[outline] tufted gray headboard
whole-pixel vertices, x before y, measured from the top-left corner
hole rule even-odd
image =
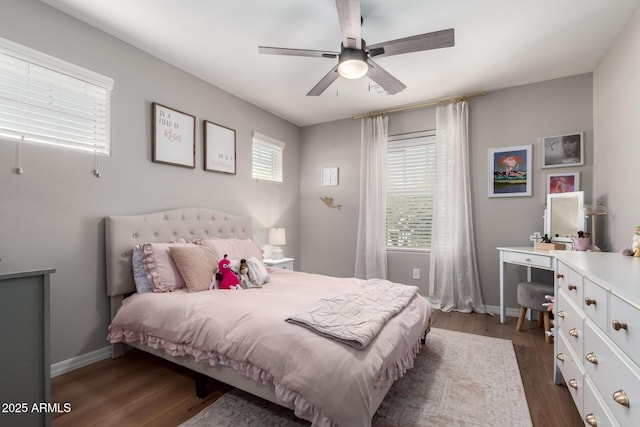
[[[180,239],[190,240],[196,238],[215,238],[213,237],[246,239],[252,237],[252,217],[237,216],[205,208],[184,208],[131,216],[110,216],[106,218],[105,227],[106,262],[106,273],[107,293],[109,297],[121,296],[136,291],[131,262],[133,245],[143,243],[167,242]]]

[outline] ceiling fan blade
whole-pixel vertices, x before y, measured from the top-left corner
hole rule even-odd
[[[361,49],[361,27],[362,23],[361,13],[360,0],[336,0],[336,4],[341,31],[343,39],[343,44],[345,48]]]
[[[455,40],[454,33],[454,29],[448,29],[437,31],[390,41],[368,46],[369,55],[372,57],[381,56],[388,56],[413,52],[435,49],[454,46]]]
[[[393,95],[403,90],[407,87],[392,75],[381,67],[376,63],[370,59],[368,59],[367,62],[369,66],[369,69],[367,74],[369,78],[381,86],[388,94]]]
[[[297,49],[283,48],[273,47],[259,46],[259,53],[264,54],[284,55],[295,56],[313,57],[332,58],[337,58],[339,54],[338,52],[324,51],[304,49]]]
[[[339,76],[338,71],[338,65],[337,65],[322,78],[307,94],[307,96],[318,96],[324,92]]]

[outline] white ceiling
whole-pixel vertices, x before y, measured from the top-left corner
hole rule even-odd
[[[525,84],[593,71],[632,13],[638,8],[638,0],[362,0],[363,38],[368,45],[447,28],[455,28],[455,47],[379,58],[377,62],[407,86],[407,90],[392,96],[370,88],[370,79],[350,80],[340,78],[319,97],[307,97],[306,93],[336,64],[336,59],[267,55],[258,54],[258,45],[293,48],[340,51],[341,34],[334,0],[41,0],[46,3],[241,98],[300,126],[331,121],[369,112],[449,97]]]

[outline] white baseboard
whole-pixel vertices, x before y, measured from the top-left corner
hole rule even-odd
[[[506,310],[506,316],[511,317],[519,317],[519,313],[520,309],[518,308],[511,308],[507,307]],[[489,312],[493,314],[498,315],[500,314],[500,307],[498,306],[485,305],[485,307]]]
[[[51,378],[74,370],[111,357],[111,346],[106,346],[106,347],[75,357],[59,362],[51,364]]]

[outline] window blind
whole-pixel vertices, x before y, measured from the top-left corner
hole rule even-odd
[[[110,96],[114,80],[7,40],[0,38],[0,137],[7,139],[20,140],[49,144],[107,155],[110,155]]]
[[[283,152],[285,143],[268,136],[253,131],[252,158],[252,178],[278,182],[283,182]]]
[[[389,140],[387,152],[387,206],[386,235],[387,247],[410,249],[426,249],[430,247],[433,215],[433,195],[435,180],[435,135],[429,135],[393,141]]]

